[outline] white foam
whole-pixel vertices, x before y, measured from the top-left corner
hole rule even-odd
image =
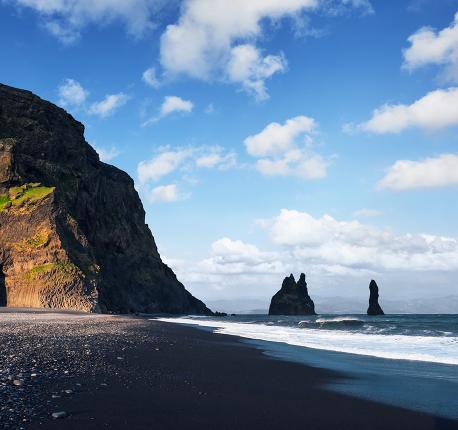
[[[215,332],[228,335],[233,335],[245,338],[277,342],[316,349],[371,356],[389,359],[411,360],[454,365],[458,365],[458,337],[407,336],[403,335],[390,335],[355,333],[344,331],[317,329],[302,329],[294,327],[286,327],[261,324],[250,324],[203,319],[179,318],[159,318],[159,321],[215,328]]]
[[[322,318],[318,318],[314,321],[317,323],[326,323],[331,322],[335,323],[342,322],[363,322],[363,321],[357,318],[348,316],[345,316],[341,317],[336,317]]]

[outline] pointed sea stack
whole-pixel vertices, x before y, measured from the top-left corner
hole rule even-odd
[[[368,315],[384,315],[384,313],[378,302],[379,294],[379,289],[376,282],[372,279],[369,286],[370,291],[369,306],[367,312]]]
[[[174,273],[161,259],[151,232],[145,222],[145,213],[132,179],[124,172],[100,161],[97,152],[84,140],[84,126],[62,109],[29,92],[0,84],[0,305],[19,307],[65,308],[93,312],[152,312],[212,314],[205,304],[191,295],[177,279]]]
[[[284,279],[281,289],[272,297],[271,303],[269,309],[269,315],[316,315],[315,310],[314,303],[308,294],[306,279],[304,273],[301,273],[299,281],[296,283],[294,276],[292,274]]]

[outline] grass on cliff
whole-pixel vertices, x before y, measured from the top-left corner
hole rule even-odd
[[[41,232],[26,240],[26,244],[30,247],[33,248],[37,248],[45,244],[48,240],[48,234],[44,232]]]
[[[31,269],[25,274],[28,279],[36,279],[41,274],[52,272],[59,273],[70,277],[79,271],[78,267],[74,264],[70,262],[59,262],[55,263],[48,263],[36,266]]]
[[[48,187],[42,186],[38,183],[29,183],[31,184],[26,184],[19,187],[13,187],[8,190],[8,194],[4,194],[0,195],[0,212],[7,208],[11,206],[19,206],[25,203],[28,203],[43,199],[43,198],[52,193],[56,189],[53,187]]]

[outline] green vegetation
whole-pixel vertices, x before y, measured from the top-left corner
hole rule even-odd
[[[8,195],[6,194],[1,194],[0,197],[0,213],[4,208],[4,207],[10,200]]]
[[[13,187],[8,190],[8,194],[4,194],[0,195],[0,212],[10,206],[19,206],[25,203],[30,203],[42,199],[53,192],[56,189],[53,187],[48,187],[42,186],[38,183],[30,183],[17,187]]]
[[[70,276],[80,272],[77,266],[70,262],[59,262],[55,263],[48,263],[36,266],[31,269],[25,274],[28,279],[35,279],[38,275],[51,272],[52,271],[66,275]]]
[[[37,248],[43,245],[47,242],[49,236],[45,233],[38,233],[38,234],[31,238],[26,240],[26,244],[31,247],[33,248]]]
[[[33,278],[38,274],[45,273],[50,271],[54,268],[56,264],[54,263],[49,263],[45,264],[39,265],[31,269],[27,272],[28,277]]]

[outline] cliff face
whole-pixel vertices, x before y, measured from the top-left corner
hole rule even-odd
[[[269,309],[269,315],[315,315],[315,310],[314,303],[308,294],[307,284],[305,278],[305,274],[302,273],[297,283],[296,282],[294,277],[292,274],[284,279],[281,289],[272,297],[271,303]]]
[[[29,92],[0,85],[0,305],[32,307],[57,307],[88,311],[194,313],[211,313],[205,305],[186,291],[171,269],[162,262],[153,237],[145,221],[145,214],[132,179],[123,171],[101,162],[96,152],[84,139],[84,126],[63,110]]]
[[[371,280],[369,287],[370,291],[369,306],[367,312],[368,315],[384,315],[384,313],[381,307],[378,302],[379,294],[379,289],[377,283],[373,280]]]

